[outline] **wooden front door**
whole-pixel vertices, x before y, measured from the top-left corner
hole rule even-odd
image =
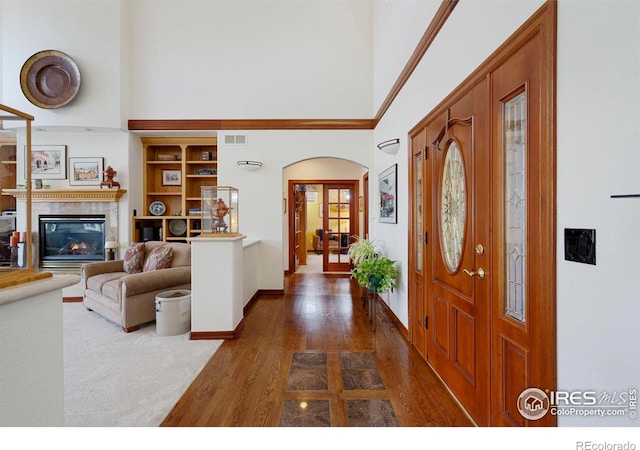
[[[490,243],[490,211],[489,207],[490,164],[487,120],[486,81],[482,81],[453,104],[442,114],[426,125],[425,130],[428,156],[427,167],[430,172],[430,181],[426,187],[426,197],[430,200],[425,222],[430,225],[428,238],[430,253],[427,258],[425,283],[427,314],[429,318],[428,331],[431,343],[427,356],[428,360],[454,392],[478,424],[485,425],[489,424],[490,362],[490,290],[492,274],[487,270],[489,262],[485,249]]]
[[[409,167],[411,192],[409,292],[410,334],[412,341],[457,397],[478,425],[551,426],[557,422],[552,413],[536,417],[522,412],[524,398],[521,394],[531,388],[552,392],[556,388],[555,273],[555,121],[554,113],[555,71],[555,3],[548,2],[480,68],[410,132],[412,151]],[[426,327],[426,335],[416,327]]]

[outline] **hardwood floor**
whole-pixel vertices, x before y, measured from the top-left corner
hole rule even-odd
[[[349,426],[349,406],[363,399],[390,401],[400,426],[473,426],[472,422],[431,369],[405,339],[392,318],[378,305],[377,328],[374,332],[361,302],[360,289],[354,281],[344,277],[302,274],[294,274],[287,277],[283,296],[261,296],[250,308],[245,317],[245,326],[237,339],[225,341],[164,421],[162,426],[251,427],[274,427],[284,425],[283,410],[286,401],[295,400],[304,401],[324,400],[328,405],[329,417],[324,420],[332,426]],[[384,387],[374,390],[347,390],[340,374],[340,355],[346,352],[372,352]],[[326,389],[304,391],[288,389],[287,385],[293,354],[303,352],[326,352]]]

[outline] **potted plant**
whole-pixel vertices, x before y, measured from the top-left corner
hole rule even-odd
[[[363,259],[360,265],[351,270],[351,277],[356,279],[360,285],[367,288],[373,292],[381,292],[398,287],[396,281],[397,273],[394,264],[396,262],[385,257],[377,256]]]
[[[363,239],[355,235],[356,241],[350,245],[347,253],[349,259],[355,267],[359,267],[365,259],[374,258],[378,255],[380,247],[376,241],[372,241],[367,238]]]

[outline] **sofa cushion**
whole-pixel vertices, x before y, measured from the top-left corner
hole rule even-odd
[[[173,250],[170,246],[166,245],[162,245],[153,248],[146,257],[144,263],[143,268],[143,272],[146,272],[168,268],[170,268],[173,255]]]
[[[120,279],[110,280],[105,282],[102,287],[102,294],[107,297],[119,303],[121,299],[120,288],[119,283]]]
[[[127,249],[124,256],[123,267],[125,272],[130,273],[138,273],[143,271],[143,266],[145,259],[145,247],[144,243],[140,243],[132,242]]]
[[[106,272],[108,273],[103,273],[92,276],[87,279],[87,289],[111,297],[111,296],[106,294],[104,288],[105,284],[109,282],[118,280],[128,274],[125,272]],[[117,298],[116,296],[111,298]]]
[[[185,243],[175,242],[169,243],[173,249],[173,256],[171,264],[171,267],[187,266],[191,266],[191,244]]]

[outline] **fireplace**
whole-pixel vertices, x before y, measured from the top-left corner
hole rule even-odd
[[[105,242],[105,215],[39,215],[39,264],[41,268],[78,269],[85,263],[105,260],[104,246]]]

